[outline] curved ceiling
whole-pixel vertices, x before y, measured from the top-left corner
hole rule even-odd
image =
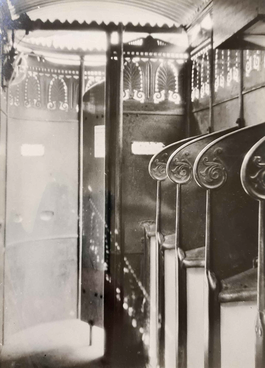
[[[80,11],[83,7],[85,12],[83,12],[82,18],[86,21],[86,16],[89,17],[89,8],[93,9],[97,8],[100,13],[101,11],[101,18],[103,22],[115,21],[114,19],[110,19],[111,13],[117,17],[120,13],[126,14],[126,19],[133,23],[138,19],[140,13],[145,19],[145,23],[147,22],[151,23],[150,20],[154,23],[157,18],[157,22],[167,24],[171,26],[172,22],[176,25],[187,25],[191,22],[198,10],[206,6],[212,0],[105,0],[101,1],[89,0],[76,1],[70,0],[7,0],[10,6],[14,15],[18,15],[22,13],[31,13],[35,18],[39,17],[42,20],[42,8],[43,10],[43,15],[49,13],[54,19],[53,13],[56,18],[60,19],[61,9],[71,8],[67,15],[63,16],[70,21],[68,18],[73,16],[72,10],[73,8]],[[58,10],[58,5],[60,5],[60,11],[56,12],[52,11],[54,5]],[[125,8],[125,12],[121,12],[119,11]],[[133,8],[133,11],[129,10]]]

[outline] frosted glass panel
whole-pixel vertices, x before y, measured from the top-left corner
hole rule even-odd
[[[226,303],[221,305],[221,368],[250,368],[255,367],[255,331],[256,309],[256,303],[252,302],[236,302],[232,303]]]
[[[187,368],[204,368],[204,322],[203,315],[204,317],[203,304],[204,268],[188,268],[187,271]]]

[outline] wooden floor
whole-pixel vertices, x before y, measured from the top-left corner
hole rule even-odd
[[[89,368],[100,368],[107,366],[102,364],[102,359],[104,348],[104,337],[102,329],[94,327],[92,337],[92,346],[89,346],[89,326],[85,323],[78,320],[67,320],[43,324],[18,333],[8,340],[4,346],[1,353],[1,368],[72,368],[76,367],[80,368],[84,367]]]

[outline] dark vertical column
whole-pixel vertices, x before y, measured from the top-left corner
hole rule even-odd
[[[115,90],[116,90],[116,126],[115,133],[116,131],[115,159],[115,229],[114,233],[115,239],[115,248],[116,252],[119,256],[119,261],[122,262],[118,265],[121,267],[122,265],[124,253],[123,235],[122,216],[122,178],[123,174],[122,170],[123,160],[123,28],[121,24],[119,25],[118,34],[119,40],[118,44],[117,57],[117,75],[116,79],[117,83]],[[122,286],[123,284],[122,280],[123,276],[123,269],[120,269],[120,273],[119,277],[121,282],[121,297],[123,300],[123,290]]]
[[[192,62],[190,58],[189,58],[186,65],[186,78],[187,82],[186,97],[186,135],[188,138],[191,134],[191,130],[192,112],[191,93],[191,80],[192,66]]]
[[[163,286],[161,283],[162,275],[162,264],[161,260],[162,256],[161,245],[160,232],[161,210],[161,182],[160,179],[157,183],[156,208],[156,229],[155,258],[155,301],[156,319],[155,324],[156,334],[155,339],[156,355],[156,359],[153,366],[161,366],[162,354],[162,332],[163,334],[162,317],[163,313],[162,313],[164,301],[161,294],[161,290]]]
[[[106,221],[105,232],[105,255],[106,267],[105,280],[104,323],[106,335],[106,346],[105,357],[113,366],[122,353],[122,331],[123,325],[122,320],[123,312],[122,308],[123,302],[123,270],[124,248],[122,218],[122,176],[123,148],[123,45],[123,27],[120,23],[118,30],[119,41],[116,48],[117,52],[112,54],[110,39],[110,34],[107,34],[107,53],[105,102],[106,104],[106,151],[105,170],[106,210],[105,217]]]
[[[111,315],[114,308],[115,291],[111,287],[111,263],[112,259],[111,254],[111,207],[111,176],[110,178],[111,166],[110,154],[111,148],[111,45],[110,40],[111,34],[106,32],[106,41],[107,45],[106,54],[106,68],[105,72],[106,76],[105,89],[105,253],[105,266],[104,289],[104,318],[105,340],[105,356],[106,360],[109,360],[112,352],[113,325],[113,321]]]
[[[79,320],[81,317],[81,304],[82,282],[82,258],[83,236],[83,106],[84,84],[84,56],[81,56],[80,60],[79,83],[79,135],[78,139],[79,153],[78,165],[79,175],[79,189],[78,198],[79,202],[78,204],[79,208],[78,209],[79,213],[78,246],[78,294],[77,315]]]
[[[175,272],[176,286],[175,297],[176,319],[176,335],[175,339],[176,347],[175,349],[176,353],[176,368],[185,368],[187,365],[187,303],[186,280],[186,269],[182,266],[179,255],[180,247],[180,242],[181,200],[181,185],[176,183],[176,204],[175,235]]]
[[[123,352],[122,345],[124,331],[123,330],[124,325],[123,320],[123,310],[124,288],[123,276],[124,246],[124,237],[122,205],[123,175],[122,166],[123,168],[123,28],[122,24],[119,24],[118,29],[118,43],[116,68],[117,72],[115,89],[111,92],[116,93],[115,97],[116,101],[115,138],[114,141],[116,143],[113,149],[113,154],[115,151],[115,160],[114,164],[115,176],[114,199],[115,210],[114,219],[115,223],[114,236],[115,262],[115,274],[114,272],[116,289],[120,289],[120,300],[116,299],[116,329],[117,333],[115,334],[118,338],[114,351],[116,352],[114,357],[115,361],[122,359]]]
[[[244,54],[243,50],[240,50],[240,62],[239,69],[240,67],[239,80],[239,118],[237,122],[240,128],[245,126],[244,119],[244,100],[243,91],[244,85],[243,87],[244,69],[243,61],[244,59]]]
[[[209,73],[210,71],[209,80],[210,89],[209,102],[209,133],[213,131],[214,131],[214,120],[213,109],[214,89],[214,58],[213,39],[213,31],[211,31],[211,47],[209,51],[209,63],[210,68]]]

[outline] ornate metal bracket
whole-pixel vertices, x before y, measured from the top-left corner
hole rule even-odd
[[[242,164],[241,171],[241,180],[244,190],[253,198],[257,200],[265,200],[265,137],[264,137],[256,143],[248,152],[245,157]]]
[[[167,152],[165,152],[160,155],[159,153],[157,156],[155,156],[153,161],[150,161],[149,170],[150,175],[154,178],[153,179],[161,181],[166,179],[166,169],[167,161],[169,156]]]
[[[227,171],[225,166],[223,162],[220,157],[223,151],[221,147],[217,147],[213,152],[209,151],[207,156],[203,154],[199,156],[195,163],[194,167],[195,173],[195,178],[199,185],[207,189],[215,189],[220,187],[226,183],[227,177]]]
[[[180,154],[176,153],[173,153],[168,161],[167,169],[167,173],[170,179],[174,182],[180,184],[184,184],[188,182],[192,179],[192,165],[189,159],[190,154],[186,151],[185,151]]]

